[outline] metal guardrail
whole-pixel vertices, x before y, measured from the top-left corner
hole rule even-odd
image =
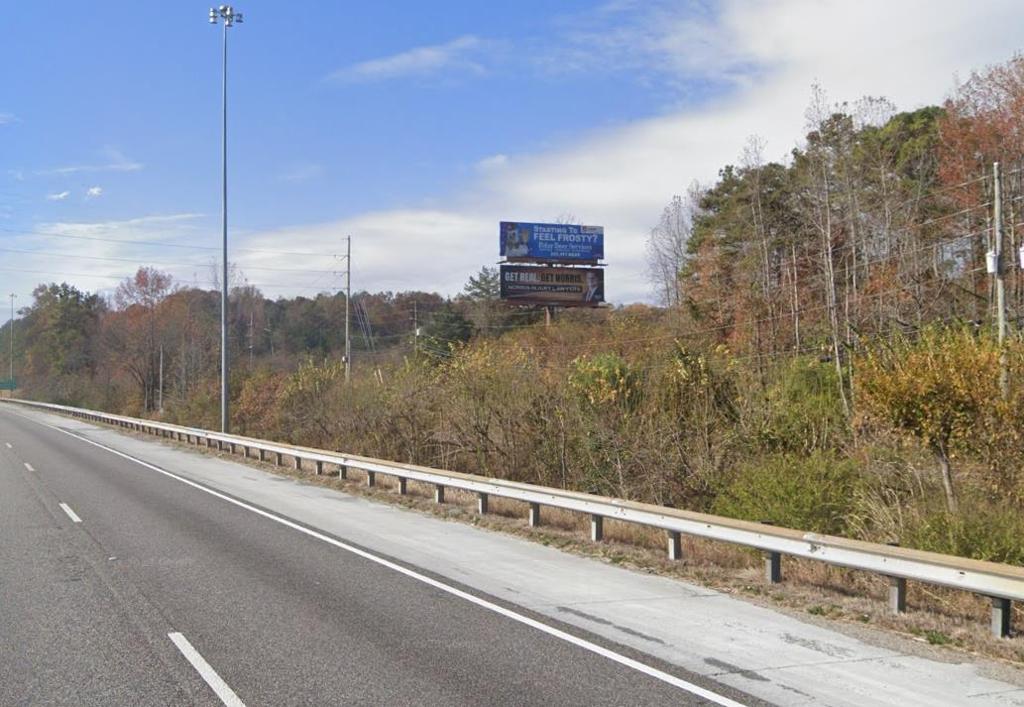
[[[352,468],[365,472],[368,485],[374,485],[377,473],[397,478],[400,493],[405,494],[408,480],[434,485],[436,501],[442,504],[446,487],[474,493],[478,495],[478,511],[486,514],[489,496],[518,500],[529,504],[531,526],[541,524],[541,507],[553,507],[590,515],[592,540],[602,540],[604,519],[612,519],[666,530],[668,534],[668,551],[670,559],[682,559],[681,536],[688,535],[754,548],[764,552],[766,577],[769,582],[781,582],[781,556],[786,555],[879,574],[890,578],[889,607],[895,613],[906,611],[906,580],[969,591],[992,599],[991,627],[995,636],[1009,636],[1012,601],[1024,601],[1024,568],[1002,564],[806,532],[648,504],[346,454],[279,443],[66,406],[7,398],[4,402],[41,409],[206,446],[236,453],[239,446],[247,458],[255,453],[262,462],[272,455],[272,461],[281,466],[287,456],[298,469],[305,461],[314,465],[317,474],[325,473],[325,465],[334,465],[343,479]]]

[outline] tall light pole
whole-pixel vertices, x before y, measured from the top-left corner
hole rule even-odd
[[[222,237],[221,330],[221,430],[225,433],[230,432],[229,407],[228,305],[228,237],[227,214],[227,85],[228,30],[233,24],[243,22],[243,15],[227,5],[222,5],[217,8],[211,8],[209,12],[209,22],[214,25],[221,19],[223,27],[222,76]]]

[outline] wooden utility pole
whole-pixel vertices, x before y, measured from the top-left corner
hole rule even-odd
[[[998,340],[1000,348],[1000,391],[1004,399],[1009,396],[1009,388],[1008,362],[1005,347],[1006,332],[1007,330],[1004,271],[1003,262],[1003,233],[1001,191],[1001,179],[1000,164],[996,161],[993,165],[993,235],[994,267],[995,273]]]
[[[345,363],[344,374],[346,383],[350,383],[351,365],[350,319],[351,299],[351,236],[347,236],[346,267],[346,292],[345,325]]]
[[[414,354],[417,358],[418,356],[419,349],[418,344],[420,331],[418,321],[418,310],[417,301],[414,299],[413,306],[414,341]]]

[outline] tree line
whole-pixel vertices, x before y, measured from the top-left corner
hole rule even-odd
[[[1002,215],[1007,256],[1020,248],[1024,133],[1024,57],[969,76],[942,105],[902,112],[878,97],[836,106],[816,87],[807,112],[806,139],[783,163],[765,160],[763,143],[751,138],[736,165],[724,166],[713,185],[693,185],[667,205],[648,237],[651,280],[661,304],[564,312],[547,328],[534,311],[508,308],[498,301],[498,273],[485,267],[453,299],[425,292],[359,293],[351,301],[355,375],[347,384],[342,373],[344,294],[269,300],[253,287],[234,288],[229,306],[234,426],[241,433],[401,461],[545,484],[995,560],[1024,563],[1023,408],[1024,347],[1019,335],[1024,306],[1024,274],[1013,256],[1004,263],[1011,337],[1000,343],[993,330],[995,297],[985,254],[994,247],[992,162],[1003,164]],[[106,299],[63,283],[40,286],[14,329],[23,395],[212,428],[218,421],[219,298],[216,292],[179,286],[158,270],[143,268]]]

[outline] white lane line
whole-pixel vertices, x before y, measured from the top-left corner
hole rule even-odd
[[[81,519],[66,503],[60,502],[59,505],[69,517],[73,523],[80,523],[83,521]]]
[[[25,462],[24,465],[27,470],[34,473],[35,469],[29,463]]]
[[[36,423],[72,437],[152,470],[232,504],[343,550],[351,553],[493,612],[542,632],[682,690],[724,707],[745,707],[741,703],[611,650],[444,583],[369,552],[305,527],[287,519],[229,496],[125,453],[58,427],[26,417]]]
[[[172,632],[167,635],[179,650],[226,706],[231,707],[246,707],[242,701],[184,636],[178,632]]]
[[[12,449],[13,448],[10,442],[5,442],[5,444],[8,449]]]

